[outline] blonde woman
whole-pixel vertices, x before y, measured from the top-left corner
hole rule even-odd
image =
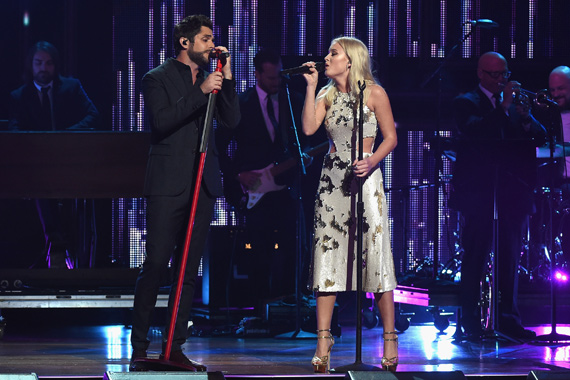
[[[377,83],[372,74],[368,49],[359,39],[348,37],[340,37],[333,40],[325,60],[325,74],[330,80],[315,97],[318,79],[313,61],[304,64],[312,68],[310,74],[304,74],[307,84],[305,101],[302,118],[304,134],[313,135],[323,123],[330,141],[329,152],[324,159],[315,208],[312,274],[312,286],[317,298],[317,347],[312,362],[315,372],[327,372],[330,368],[331,351],[334,341],[330,328],[337,292],[356,290],[356,201],[358,189],[358,177],[363,179],[363,290],[374,294],[383,321],[384,353],[381,361],[383,369],[395,371],[398,363],[397,338],[394,326],[394,307],[393,290],[397,287],[390,242],[387,209],[383,186],[383,178],[378,164],[397,146],[397,137],[389,99],[384,89]],[[359,101],[359,81],[367,84],[364,92],[363,159],[358,161],[358,135],[357,120]],[[374,143],[379,128],[383,140],[374,152]]]

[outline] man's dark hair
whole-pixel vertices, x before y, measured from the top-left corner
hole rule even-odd
[[[173,42],[176,55],[178,55],[183,48],[180,42],[180,38],[184,37],[188,39],[190,43],[194,43],[194,39],[196,35],[200,32],[202,26],[208,27],[213,30],[213,24],[211,20],[206,16],[202,15],[192,15],[188,16],[175,25],[173,35]]]
[[[277,65],[281,62],[281,57],[276,51],[263,49],[257,52],[253,60],[255,70],[262,74],[263,70],[263,63],[269,63]]]
[[[32,68],[34,56],[38,51],[43,51],[49,54],[54,64],[54,78],[59,78],[60,60],[59,53],[56,47],[50,43],[46,41],[38,41],[29,49],[27,57],[25,63],[25,81],[33,81],[33,70]]]

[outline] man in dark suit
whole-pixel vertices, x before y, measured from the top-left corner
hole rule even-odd
[[[516,103],[517,95],[520,91],[520,82],[508,81],[510,74],[505,57],[495,52],[487,52],[479,58],[477,72],[480,84],[475,90],[459,96],[454,101],[454,109],[459,135],[459,143],[453,181],[454,190],[450,203],[462,213],[464,223],[461,240],[464,251],[461,276],[461,298],[464,329],[468,335],[480,336],[483,331],[478,303],[481,298],[480,282],[485,271],[487,258],[492,250],[498,260],[498,288],[500,296],[498,325],[494,329],[515,338],[532,338],[534,333],[522,327],[517,305],[518,268],[521,256],[523,231],[527,217],[533,210],[533,194],[535,178],[535,147],[543,144],[547,130],[531,115],[529,105]],[[493,246],[493,226],[495,200],[498,214],[498,253]]]
[[[27,83],[11,93],[9,129],[13,131],[55,131],[86,130],[95,129],[99,117],[99,113],[83,89],[79,80],[69,77],[60,76],[60,62],[58,50],[51,44],[45,41],[40,41],[33,45],[29,51],[25,64],[26,70]],[[68,254],[72,249],[73,232],[72,209],[72,200],[36,199],[36,206],[43,228],[46,241],[47,265],[51,268],[71,268],[73,263]]]
[[[69,77],[62,77],[59,73],[59,53],[53,45],[45,41],[39,41],[31,48],[26,61],[27,75],[29,79],[27,83],[11,93],[11,99],[9,129],[25,131],[75,130],[82,129],[95,129],[99,113],[83,89],[79,80]]]
[[[246,227],[247,241],[251,244],[252,260],[249,275],[253,288],[257,291],[256,298],[259,314],[263,314],[264,305],[269,299],[289,295],[295,293],[295,255],[297,204],[295,200],[297,187],[296,139],[292,127],[291,111],[287,98],[287,94],[282,85],[281,71],[282,65],[280,55],[270,50],[260,50],[254,58],[256,84],[239,95],[242,119],[230,138],[219,135],[222,146],[220,150],[225,150],[229,139],[233,138],[237,146],[230,164],[223,166],[224,178],[224,192],[230,203],[242,209],[246,218]],[[296,126],[300,126],[299,118],[304,98],[297,93],[291,91],[291,100],[296,121]],[[293,160],[290,170],[274,177],[269,172],[268,168],[275,167],[279,169],[286,160]],[[271,185],[267,192],[258,187],[262,183]],[[261,197],[257,203],[253,203],[258,192]]]
[[[144,188],[144,193],[147,198],[147,228],[146,257],[136,283],[131,341],[133,349],[130,370],[137,370],[135,359],[146,357],[149,343],[147,337],[162,275],[165,271],[172,256],[176,274],[171,289],[168,308],[168,316],[170,321],[176,290],[177,277],[191,205],[200,154],[198,150],[209,96],[214,90],[218,91],[215,114],[220,129],[235,127],[240,117],[238,101],[229,58],[223,60],[224,65],[221,72],[206,73],[202,68],[208,64],[211,51],[228,52],[225,47],[213,45],[212,21],[202,15],[187,16],[174,27],[174,45],[177,58],[169,58],[163,64],[147,73],[142,82],[145,104],[151,128],[151,144]],[[206,370],[205,366],[191,361],[182,352],[182,346],[186,340],[187,329],[194,293],[195,281],[209,228],[216,198],[223,194],[218,158],[212,130],[210,137],[191,240],[169,360],[197,370]]]

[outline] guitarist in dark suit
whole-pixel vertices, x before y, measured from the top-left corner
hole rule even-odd
[[[218,90],[215,116],[219,130],[235,127],[240,117],[239,106],[229,56],[225,61],[221,72],[206,73],[203,69],[208,63],[212,48],[227,53],[227,48],[213,44],[213,22],[204,15],[193,15],[185,18],[175,26],[173,40],[177,58],[170,58],[158,67],[148,72],[142,79],[143,94],[151,128],[151,143],[143,194],[147,197],[147,228],[146,257],[136,283],[131,340],[133,351],[130,370],[137,370],[136,359],[146,357],[149,343],[147,336],[152,320],[152,315],[159,289],[161,276],[167,269],[169,261],[173,258],[175,272],[168,308],[168,321],[171,317],[176,289],[177,275],[185,239],[198,165],[200,139],[210,92]],[[223,194],[218,158],[212,130],[210,137],[191,240],[177,318],[174,330],[172,351],[168,359],[199,371],[205,371],[206,367],[190,360],[182,352],[182,346],[186,340],[188,323],[200,261],[207,237],[216,199]]]
[[[224,174],[224,190],[227,201],[245,212],[247,235],[252,246],[254,264],[249,275],[257,292],[260,292],[259,306],[268,299],[295,293],[295,262],[296,210],[295,191],[289,188],[295,184],[297,164],[291,165],[292,169],[274,177],[268,168],[279,169],[279,163],[296,158],[293,144],[295,140],[292,128],[291,114],[286,93],[282,86],[280,72],[282,68],[281,58],[277,53],[267,50],[260,50],[253,59],[257,84],[239,95],[239,99],[242,118],[233,135],[220,138],[221,150],[225,151],[229,140],[234,139],[237,147],[232,158],[226,156],[226,162],[222,167]],[[291,91],[291,100],[295,117],[300,116],[304,99],[300,95]],[[269,191],[262,189],[270,182]],[[300,122],[296,118],[296,125],[300,127]]]

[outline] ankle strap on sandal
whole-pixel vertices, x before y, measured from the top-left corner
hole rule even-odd
[[[331,329],[325,329],[319,330],[320,329],[316,330],[317,334],[319,332],[331,332]]]

